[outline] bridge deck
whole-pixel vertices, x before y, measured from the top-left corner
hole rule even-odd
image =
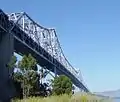
[[[37,48],[37,43],[33,41],[30,37],[26,36],[28,35],[26,34],[21,30],[21,32],[19,28],[15,28],[14,27],[13,31],[16,30],[15,32],[14,35],[15,39],[14,40],[14,48],[16,53],[22,54],[22,55],[31,53],[33,57],[34,56],[36,58],[39,64],[40,65],[47,68],[49,70],[53,72],[54,74],[54,67],[58,68],[56,69],[56,73],[59,75],[64,74],[68,76],[77,87],[81,88],[86,91],[87,91],[87,88],[74,76],[65,68],[64,67],[64,66],[60,64],[62,63],[59,63],[56,59],[52,58],[52,56],[48,53],[41,47],[40,46],[38,47]],[[21,34],[25,34],[25,35],[27,38],[27,40],[26,41],[22,41]],[[18,32],[17,29],[19,30]],[[36,46],[32,46],[35,45],[36,45]],[[54,60],[51,60],[52,59]]]
[[[15,25],[14,28],[13,26],[14,24],[14,22],[8,21],[8,17],[3,13],[3,14],[5,17],[5,18],[1,16],[0,17],[0,28],[1,28],[8,31],[13,27],[13,28],[11,31],[10,33],[14,35],[14,51],[18,53],[18,54],[22,54],[22,55],[30,53],[31,53],[33,57],[34,56],[40,65],[45,67],[49,70],[53,72],[54,72],[54,67],[56,67],[56,73],[59,75],[64,74],[69,77],[76,86],[82,89],[87,92],[88,92],[88,90],[77,78],[60,63],[47,52],[32,39],[24,32],[19,28],[19,25]],[[0,38],[2,38],[2,33],[0,33]],[[27,39],[23,39],[24,36]]]

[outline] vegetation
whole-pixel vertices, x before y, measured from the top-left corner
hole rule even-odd
[[[29,56],[24,55],[26,56],[23,56],[22,60],[17,63],[19,64],[16,64],[17,60],[17,59],[14,55],[11,60],[8,64],[7,66],[9,71],[12,70],[14,70],[16,68],[17,71],[16,72],[12,71],[15,73],[12,73],[11,77],[14,82],[14,83],[16,87],[17,92],[25,97],[29,96],[36,91],[39,86],[38,83],[39,85],[39,76],[37,72],[37,63],[35,59],[30,55],[32,54],[27,55]],[[21,93],[22,91],[22,95]]]
[[[17,60],[16,56],[12,56],[11,60],[10,61],[7,66],[9,66],[7,67],[11,69],[16,67],[16,65],[15,65],[17,61]]]
[[[36,97],[32,97],[27,99],[21,100],[15,100],[12,102],[25,102],[23,101],[28,102],[112,102],[112,100],[110,99],[104,99],[89,95],[75,95],[72,97],[69,96],[69,95],[63,94],[65,95],[53,96],[52,96],[44,98]]]
[[[17,59],[14,55],[12,58],[9,64],[8,63],[8,68],[11,69],[13,69],[17,67],[17,69],[12,75],[12,79],[14,80],[16,87],[17,93],[18,91],[20,96],[21,95],[25,98],[27,98],[29,96],[47,96],[51,94],[52,92],[54,95],[71,94],[72,92],[72,83],[70,79],[64,75],[60,75],[60,76],[55,78],[55,79],[50,82],[52,82],[52,86],[53,90],[50,89],[48,84],[46,83],[44,83],[40,82],[41,77],[47,76],[43,74],[45,74],[47,73],[42,70],[44,69],[41,69],[41,76],[37,71],[37,63],[35,59],[31,56],[31,54],[27,55],[29,56],[24,55],[21,61],[19,61],[16,65]]]
[[[23,94],[25,97],[30,95],[30,92],[32,92],[36,85],[38,80],[37,73],[35,69],[37,65],[36,61],[31,55],[30,53],[27,57],[26,54],[20,62],[19,60],[18,67],[19,69],[20,67],[20,71],[17,71],[14,76],[16,80],[22,83],[23,93]]]
[[[64,75],[60,75],[60,76],[55,78],[52,82],[53,92],[55,95],[69,94],[73,93],[72,92],[72,82],[68,77]]]
[[[59,77],[55,77],[55,79],[51,81],[52,83],[52,90],[48,88],[49,86],[45,83],[40,82],[40,78],[45,76],[44,73],[43,68],[41,71],[42,74],[41,77],[37,71],[37,63],[35,59],[29,54],[28,56],[24,55],[21,61],[19,61],[16,65],[17,59],[15,56],[13,56],[11,61],[10,62],[7,66],[9,68],[9,72],[12,68],[13,71],[16,67],[17,69],[18,70],[13,73],[9,76],[13,79],[16,86],[16,91],[23,95],[25,98],[22,100],[13,100],[13,102],[24,102],[22,101],[31,102],[65,102],[93,102],[112,102],[101,98],[96,97],[92,95],[85,94],[79,95],[73,95],[71,96],[73,85],[72,87],[72,83],[70,79],[64,75],[60,75]],[[48,96],[48,90],[50,93],[54,93],[50,96],[45,98],[41,97],[37,97],[40,96]],[[37,92],[37,96],[36,94]]]
[[[13,71],[16,66],[17,59],[16,56],[12,56],[11,60],[10,61],[7,65],[9,73],[9,76],[12,77],[13,75]],[[10,72],[12,69],[12,73]]]

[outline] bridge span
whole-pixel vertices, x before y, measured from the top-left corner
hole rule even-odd
[[[0,67],[6,68],[5,64],[9,62],[11,55],[12,57],[13,52],[15,52],[22,55],[31,53],[33,57],[35,57],[40,66],[44,67],[51,71],[52,72],[56,74],[54,75],[59,75],[64,74],[70,78],[74,84],[75,85],[81,89],[86,92],[89,92],[88,88],[87,88],[83,82],[80,71],[78,71],[69,63],[64,54],[60,45],[56,32],[56,30],[52,28],[46,28],[40,25],[30,18],[25,12],[19,13],[12,13],[8,15],[6,15],[1,9],[0,12],[0,52],[0,56],[5,56],[6,56],[6,58],[3,63],[3,59],[0,57]]]

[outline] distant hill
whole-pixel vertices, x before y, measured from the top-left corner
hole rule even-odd
[[[94,94],[105,96],[107,96],[115,98],[120,98],[120,89],[115,91],[111,91],[99,92],[95,92]]]

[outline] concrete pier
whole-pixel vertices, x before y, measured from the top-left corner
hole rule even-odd
[[[13,34],[9,34],[5,32],[4,35],[2,33],[2,38],[0,42],[0,99],[2,102],[7,101],[12,97],[13,97],[15,91],[9,76],[9,71],[6,65],[7,65],[10,60],[12,55],[13,55],[14,47],[14,39],[12,35]]]

